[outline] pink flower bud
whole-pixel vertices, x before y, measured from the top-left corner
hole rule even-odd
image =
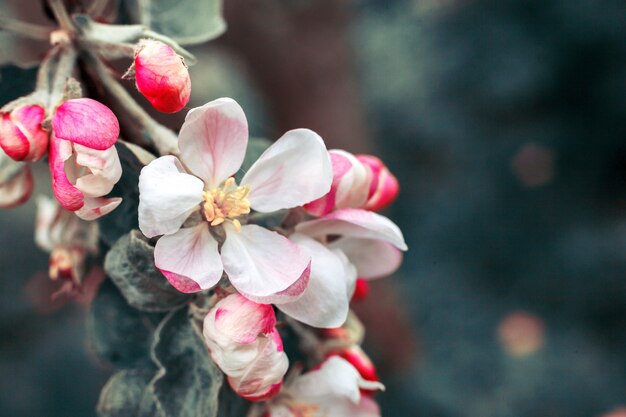
[[[5,153],[0,152],[0,208],[9,208],[18,206],[28,201],[33,191],[34,185],[32,173],[29,165],[21,162],[17,162],[8,157]]]
[[[351,301],[357,302],[366,299],[369,294],[370,286],[369,288],[369,283],[366,279],[362,278],[357,278],[355,288]]]
[[[166,113],[172,113],[180,111],[189,101],[191,89],[189,73],[182,57],[178,55],[171,47],[161,42],[152,40],[143,40],[139,44],[135,52],[134,60],[136,87],[157,110]]]
[[[0,114],[0,147],[13,159],[19,161],[36,161],[42,158],[46,151],[48,146],[48,132],[41,127],[41,123],[45,117],[45,110],[40,105],[25,105],[17,107],[8,113]]]
[[[379,158],[369,155],[357,155],[356,158],[367,167],[368,167],[372,174],[372,178],[366,204],[362,208],[367,210],[378,211],[382,210],[394,201],[399,192],[399,185],[398,181]]]
[[[52,126],[56,137],[65,140],[97,150],[104,150],[113,146],[119,136],[120,130],[119,124],[117,118],[109,108],[95,100],[88,98],[82,98],[68,100],[58,107],[52,120]]]
[[[331,160],[333,172],[333,180],[331,186],[331,190],[324,196],[305,205],[304,207],[307,212],[316,216],[322,216],[327,214],[334,210],[345,208],[358,208],[363,206],[368,198],[369,186],[371,175],[362,163],[360,163],[354,155],[342,150],[330,150],[329,153]]]
[[[204,321],[203,334],[213,360],[227,376],[229,384],[238,395],[250,401],[263,401],[273,396],[279,391],[288,367],[288,359],[283,350],[282,341],[275,327],[276,319],[272,305],[257,304],[238,294],[232,294],[221,300],[210,310]]]

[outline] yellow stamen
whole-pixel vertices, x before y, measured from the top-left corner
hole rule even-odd
[[[217,226],[229,220],[234,226],[237,231],[241,231],[241,224],[237,217],[250,213],[250,203],[247,197],[250,190],[250,185],[238,186],[232,176],[226,180],[221,188],[216,188],[203,193],[203,207],[205,216],[208,222],[213,226]]]

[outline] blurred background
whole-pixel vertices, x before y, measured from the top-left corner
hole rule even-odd
[[[200,62],[191,69],[193,92],[190,108],[226,94],[240,101],[249,118],[251,134],[274,139],[290,128],[307,127],[321,133],[329,147],[379,155],[400,180],[402,194],[386,214],[401,226],[410,249],[398,274],[373,284],[369,299],[354,306],[368,329],[365,348],[376,362],[387,391],[377,397],[386,416],[464,417],[553,417],[626,416],[626,402],[626,72],[626,4],[621,0],[348,0],[225,0],[226,34],[212,43],[192,48]],[[85,303],[52,304],[45,301],[47,256],[33,244],[34,205],[0,212],[0,416],[94,416],[98,392],[112,371],[87,352],[85,334]],[[35,71],[6,67],[1,70],[0,103],[32,91]],[[184,113],[159,119],[178,128]],[[45,180],[37,182],[40,192],[49,188]]]

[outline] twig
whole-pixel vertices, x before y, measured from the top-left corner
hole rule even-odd
[[[50,35],[54,28],[25,22],[8,17],[0,14],[0,29],[12,32],[28,38],[39,40],[48,40]]]
[[[111,74],[107,67],[96,55],[89,51],[85,51],[86,62],[92,66],[100,80],[107,89],[131,117],[136,120],[148,135],[154,146],[161,155],[165,155],[169,154],[178,155],[179,153],[176,133],[156,121],[140,106],[136,102],[130,95]]]
[[[108,0],[93,0],[93,1],[90,5],[87,10],[87,14],[92,17],[98,17],[103,13],[106,8],[108,4]]]
[[[75,27],[73,22],[71,18],[67,12],[66,8],[62,0],[48,0],[48,3],[55,17],[61,28],[70,32],[75,32]]]

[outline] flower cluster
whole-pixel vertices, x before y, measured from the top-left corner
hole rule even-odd
[[[222,97],[189,112],[179,134],[180,158],[169,155],[154,160],[142,170],[140,177],[139,227],[148,238],[158,238],[154,252],[155,264],[176,289],[189,293],[220,288],[215,294],[216,301],[204,320],[204,336],[214,361],[227,376],[231,386],[240,396],[253,401],[266,400],[280,393],[279,397],[298,397],[304,382],[294,382],[280,390],[288,363],[276,325],[275,307],[288,318],[311,328],[335,329],[345,324],[358,278],[368,280],[388,275],[399,267],[406,244],[398,227],[387,218],[370,210],[384,208],[398,193],[397,181],[377,158],[364,155],[355,156],[343,151],[328,151],[322,139],[309,129],[298,129],[287,132],[273,144],[239,177],[248,142],[248,126],[244,112],[234,100]],[[356,344],[327,354],[345,359],[327,359],[320,369],[298,377],[293,381],[324,380],[331,368],[350,375],[359,373],[369,361]],[[280,225],[271,230],[257,223],[264,216],[286,209],[291,212]],[[349,376],[352,391],[381,386],[377,381],[365,382],[373,378],[372,371],[357,379]],[[295,407],[291,415],[298,415],[298,401],[316,401],[306,396],[292,401],[271,403],[270,410]],[[351,394],[346,398],[337,396],[337,407],[362,406],[360,398]],[[318,353],[324,350],[321,337]]]

